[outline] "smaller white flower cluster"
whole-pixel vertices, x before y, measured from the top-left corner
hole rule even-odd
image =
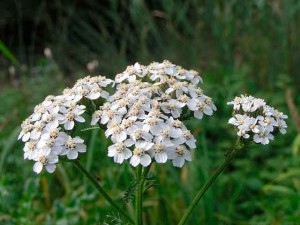
[[[237,127],[238,130],[237,135],[242,138],[252,140],[256,143],[260,143],[264,145],[268,144],[270,140],[274,140],[274,133],[278,131],[283,134],[287,133],[286,132],[287,125],[285,121],[288,117],[282,113],[272,107],[268,106],[263,99],[255,98],[251,96],[241,95],[241,97],[236,97],[233,101],[226,103],[229,105],[233,105],[234,115],[233,117],[229,119],[229,123]]]
[[[39,174],[44,166],[47,171],[51,173],[56,169],[56,165],[59,160],[59,156],[65,156],[69,159],[76,159],[79,153],[87,151],[83,140],[79,137],[73,137],[69,134],[74,130],[76,122],[81,123],[86,122],[82,115],[86,110],[86,106],[79,103],[85,98],[91,100],[96,100],[101,97],[105,100],[109,97],[109,93],[104,90],[106,86],[113,83],[113,81],[102,76],[94,77],[88,77],[78,80],[73,88],[64,90],[62,95],[54,96],[49,96],[40,104],[35,107],[34,113],[25,120],[20,127],[22,128],[18,138],[25,142],[24,153],[24,159],[27,159],[35,161],[33,171]]]
[[[199,119],[205,114],[211,116],[216,108],[212,101],[208,96],[204,95],[202,90],[196,86],[202,80],[197,72],[186,70],[167,61],[161,63],[153,63],[148,66],[144,66],[137,63],[132,66],[128,66],[124,72],[116,76],[116,92],[108,98],[108,102],[103,105],[93,114],[92,125],[97,123],[106,124],[107,128],[105,133],[106,137],[110,137],[113,143],[109,148],[108,156],[114,158],[115,163],[122,163],[126,160],[129,160],[131,165],[135,167],[140,164],[145,167],[149,165],[153,159],[158,163],[164,163],[168,160],[172,160],[174,166],[178,167],[182,167],[186,160],[191,162],[191,155],[189,149],[196,147],[194,137],[181,120],[183,115],[193,116]]]

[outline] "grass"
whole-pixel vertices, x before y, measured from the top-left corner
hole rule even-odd
[[[156,165],[150,173],[156,181],[148,181],[154,186],[146,192],[144,214],[146,224],[176,224],[191,200],[222,160],[225,152],[234,142],[234,134],[227,121],[231,114],[226,102],[238,94],[245,93],[264,98],[269,103],[289,115],[287,134],[278,138],[268,146],[253,146],[239,157],[215,183],[191,216],[188,224],[238,224],[242,225],[279,224],[298,225],[300,220],[300,155],[299,151],[300,145],[296,122],[291,116],[292,112],[287,106],[286,93],[287,89],[293,90],[293,100],[298,111],[300,99],[299,90],[299,31],[298,27],[300,22],[298,1],[246,1],[242,3],[237,1],[185,1],[180,3],[164,0],[159,3],[152,1],[131,1],[127,4],[117,1],[107,1],[102,7],[94,1],[81,5],[84,10],[79,10],[79,5],[66,3],[61,7],[59,17],[64,19],[65,23],[55,24],[44,4],[33,17],[47,21],[50,36],[49,45],[53,51],[53,61],[37,55],[29,55],[24,61],[24,52],[15,50],[12,44],[3,39],[1,45],[5,52],[22,63],[29,62],[27,72],[16,64],[16,76],[10,78],[4,70],[9,61],[1,60],[0,83],[0,106],[0,225],[17,224],[31,225],[50,224],[122,224],[111,208],[72,164],[62,163],[54,174],[33,175],[31,162],[22,160],[22,144],[16,138],[21,121],[31,113],[34,106],[50,94],[58,94],[64,87],[73,85],[75,79],[88,73],[85,68],[86,62],[96,58],[100,63],[94,74],[101,73],[112,77],[123,70],[127,64],[137,61],[147,64],[154,60],[159,61],[166,58],[185,67],[200,71],[204,79],[203,89],[213,98],[218,108],[215,116],[201,121],[188,121],[187,125],[193,130],[197,140],[197,150],[193,152],[193,161],[180,170],[170,165]],[[116,165],[106,156],[108,143],[101,131],[85,132],[89,150],[81,159],[87,169],[100,179],[102,185],[128,212],[133,213],[132,203],[123,203],[124,192],[130,187],[132,170],[128,164]],[[20,49],[32,46],[39,47],[32,42]]]

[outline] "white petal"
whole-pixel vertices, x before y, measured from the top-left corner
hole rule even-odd
[[[115,155],[114,158],[114,162],[121,164],[124,160],[124,155],[121,153],[119,153]]]
[[[192,139],[188,140],[187,139],[186,144],[191,148],[196,148],[196,145],[194,140]]]
[[[167,157],[168,158],[166,153],[164,152],[159,153],[155,154],[155,158],[156,162],[161,163],[165,163],[167,161]]]
[[[183,134],[181,129],[172,128],[170,132],[170,136],[174,138],[178,138],[182,136],[182,134]]]
[[[79,152],[86,152],[86,145],[84,144],[77,144],[77,146],[76,150]]]
[[[141,158],[140,160],[140,164],[144,166],[145,167],[147,167],[151,162],[151,158],[148,154],[144,154]]]
[[[47,164],[45,167],[45,170],[46,168],[47,172],[52,173],[55,171],[56,167],[56,165],[54,164]]]
[[[192,157],[190,151],[186,150],[184,152],[184,156],[185,160],[190,161],[192,161]]]
[[[24,134],[22,138],[23,143],[24,142],[27,142],[29,139],[31,134],[32,133],[28,132]]]
[[[127,113],[127,109],[124,107],[120,108],[119,107],[118,112],[119,114],[124,115]]]
[[[182,157],[178,157],[174,159],[173,160],[173,165],[176,167],[182,167],[184,165],[184,161],[185,161]]]
[[[135,142],[131,139],[128,139],[124,141],[124,145],[127,147],[128,147],[132,146]]]
[[[254,139],[253,137],[254,142],[259,143],[261,142],[261,140],[259,136],[260,135],[254,135]]]
[[[40,162],[36,162],[33,167],[33,171],[37,173],[37,174],[40,173],[43,167],[43,164]]]
[[[136,156],[138,155],[133,155],[130,160],[130,164],[135,167],[140,163],[140,157]]]
[[[79,122],[85,122],[85,119],[83,118],[84,117],[79,116],[75,117],[75,120]]]
[[[96,125],[96,124],[99,120],[99,118],[93,118],[91,121],[91,125],[94,125],[92,126]]]
[[[132,152],[128,149],[126,148],[123,153],[125,158],[126,159],[130,158],[132,156]]]
[[[180,116],[180,111],[178,110],[172,110],[171,113],[174,118],[179,118]]]
[[[78,156],[78,152],[75,150],[69,150],[69,152],[67,154],[67,158],[70,159],[76,159]]]
[[[58,156],[54,155],[50,155],[48,159],[48,163],[50,164],[54,164],[58,162]]]
[[[104,115],[101,120],[101,124],[105,124],[109,121],[109,117],[106,115]]]
[[[197,110],[193,112],[195,113],[194,114],[195,118],[200,119],[202,119],[203,115],[203,112],[198,110]]]
[[[74,121],[68,121],[64,124],[64,128],[67,130],[72,130],[74,126]]]
[[[108,151],[108,155],[109,157],[113,157],[118,153],[115,147],[116,146],[109,146]]]
[[[205,107],[204,112],[206,115],[212,115],[213,114],[213,110],[209,107]]]
[[[105,91],[102,91],[101,94],[102,97],[106,99],[109,97],[109,93]]]
[[[189,109],[193,111],[197,109],[197,107],[198,101],[195,99],[191,99],[191,100],[187,102],[187,104],[189,108]]]

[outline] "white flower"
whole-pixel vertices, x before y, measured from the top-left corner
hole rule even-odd
[[[240,109],[242,102],[243,104],[243,99],[240,97],[235,97],[233,101],[227,103],[227,105],[233,105],[233,109],[236,111]]]
[[[181,145],[174,150],[174,149],[168,151],[168,158],[172,159],[173,165],[176,167],[182,167],[184,165],[185,161],[190,161],[192,160],[191,153],[187,150],[185,146]]]
[[[133,141],[137,142],[139,140],[143,139],[149,142],[151,142],[153,138],[153,137],[144,127],[142,122],[135,122],[134,125],[129,128],[128,127],[127,134],[131,137]]]
[[[19,139],[23,138],[22,139],[23,142],[27,142],[30,138],[31,134],[31,130],[32,131],[34,127],[31,123],[31,120],[30,119],[26,119],[22,124],[21,127],[22,129],[18,137],[18,139]]]
[[[264,127],[259,127],[259,131],[260,130],[258,134],[255,134],[253,138],[254,142],[263,144],[264,145],[268,144],[269,142],[269,140],[273,140],[274,138],[274,137],[270,132],[270,131],[263,128]]]
[[[108,156],[110,157],[114,157],[114,162],[121,164],[124,160],[126,160],[132,156],[132,152],[126,147],[130,147],[131,146],[135,143],[131,140],[129,139],[124,142],[118,142],[110,146],[109,145],[108,152]]]
[[[185,144],[192,149],[195,148],[196,148],[196,140],[189,130],[184,130],[183,133],[182,137],[181,137],[177,140],[175,141],[177,145]]]
[[[121,99],[113,102],[111,106],[111,110],[113,110],[116,114],[121,115],[125,115],[127,113],[127,109],[126,107],[129,103],[129,101],[126,97],[125,99]]]
[[[153,155],[157,163],[165,163],[167,161],[168,157],[167,152],[166,150],[170,148],[169,147],[162,143],[155,143],[151,149],[150,148],[149,152],[152,156],[153,158]]]
[[[31,160],[35,158],[37,156],[38,152],[38,148],[37,143],[38,145],[37,141],[32,140],[27,142],[26,141],[24,148],[24,159],[28,159]]]
[[[165,92],[166,94],[170,94],[175,91],[176,98],[180,98],[184,93],[188,93],[189,91],[187,87],[185,86],[183,82],[175,82],[175,83],[170,85],[170,86]]]
[[[64,119],[60,121],[60,124],[63,124],[65,129],[67,130],[71,130],[74,128],[75,122],[73,121],[77,121],[81,123],[86,121],[85,120],[81,115],[82,114],[85,112],[85,106],[81,105],[81,106],[76,105],[73,109],[72,107],[71,110],[65,109],[67,108],[63,108],[62,107],[61,112],[64,113]]]
[[[56,113],[52,113],[46,112],[42,115],[42,121],[46,124],[46,128],[48,129],[57,128],[59,125],[59,121],[64,120],[64,116],[60,114]]]
[[[244,126],[248,127],[253,133],[258,133],[259,131],[257,123],[257,119],[252,117],[249,117],[245,119]]]
[[[262,116],[258,116],[257,119],[258,119],[258,123],[262,126],[265,127],[263,128],[271,132],[274,130],[274,126],[278,126],[277,122],[276,121],[273,117],[267,117],[269,116],[264,117]]]
[[[35,160],[36,162],[33,167],[33,171],[37,173],[37,174],[40,173],[44,166],[47,171],[47,172],[52,173],[54,172],[56,168],[56,164],[58,161],[58,156],[54,154],[44,155],[43,151],[42,153],[41,151],[38,156],[37,156]]]
[[[106,111],[102,111],[102,113],[101,124],[114,123],[121,123],[122,120],[120,115],[118,115],[115,111],[111,110],[104,110]]]
[[[45,126],[45,123],[42,121],[36,121],[33,126],[33,130],[31,132],[30,138],[35,140],[39,139]]]
[[[90,91],[85,97],[92,100],[98,99],[100,97],[107,99],[109,97],[109,93],[101,89],[98,84],[94,84],[90,87]]]
[[[42,135],[38,143],[38,148],[43,149],[44,152],[50,153],[50,151],[58,155],[60,154],[62,150],[62,146],[64,145],[67,140],[66,139],[66,134],[62,132],[59,132],[59,129],[54,129]]]
[[[111,123],[108,128],[105,132],[105,136],[107,137],[111,136],[111,140],[115,143],[117,142],[121,142],[125,140],[127,136],[126,132],[122,128],[119,124],[115,123]]]
[[[92,116],[91,125],[96,125],[101,118],[102,114],[102,111],[100,110],[96,110],[93,114]]]
[[[187,104],[190,110],[194,111],[194,116],[199,119],[202,119],[203,115],[204,114],[208,115],[212,115],[214,110],[216,110],[216,108],[211,102],[208,98],[208,100],[200,99],[191,99]],[[208,105],[206,102],[206,101],[209,103]]]
[[[171,138],[179,138],[182,134],[182,130],[180,129],[175,129],[167,124],[161,124],[161,125],[158,129],[154,129],[153,132],[153,133],[155,136],[154,140],[156,143],[160,143],[161,142],[166,145],[169,146],[173,146],[174,144]]]
[[[280,133],[285,134],[286,132],[287,125],[285,121],[283,120],[278,120],[277,122],[278,128],[280,132]]]
[[[164,112],[169,114],[171,113],[174,118],[179,118],[181,114],[182,110],[181,107],[182,109],[185,105],[185,104],[173,99],[171,99],[167,102],[165,102],[161,104],[161,108]]]
[[[136,141],[134,152],[133,150],[133,155],[130,160],[130,164],[135,167],[140,164],[145,167],[147,167],[151,162],[151,157],[145,152],[148,151],[153,145],[153,143],[151,143],[144,141],[138,141],[137,143]]]
[[[185,71],[185,73],[183,74],[185,78],[185,79],[189,80],[194,84],[196,85],[197,84],[200,82],[200,83],[204,83],[203,82],[202,78],[197,74],[199,73],[193,70],[189,70],[191,71]]]
[[[41,104],[40,104],[36,106],[35,105],[34,112],[31,116],[32,121],[36,121],[40,120],[43,114],[47,111],[47,107],[45,105]]]
[[[145,130],[147,132],[151,132],[153,134],[154,131],[155,133],[155,130],[159,130],[162,125],[163,127],[163,120],[159,118],[148,116],[150,115],[148,115],[144,117],[143,124],[144,122],[143,130]]]
[[[244,125],[245,121],[249,118],[247,115],[236,114],[234,117],[229,119],[228,123],[229,123],[238,127],[242,125]]]
[[[71,136],[67,136],[69,137],[66,137],[66,141],[63,147],[63,149],[61,153],[61,155],[67,155],[67,158],[72,160],[77,158],[79,152],[81,153],[86,152],[86,148],[85,144],[82,143],[85,141],[78,137],[72,138]]]

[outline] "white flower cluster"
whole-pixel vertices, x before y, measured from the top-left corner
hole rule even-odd
[[[110,137],[112,144],[108,149],[108,156],[114,158],[115,163],[122,163],[126,160],[129,160],[131,165],[135,167],[140,164],[145,167],[149,165],[154,160],[158,163],[164,163],[168,160],[172,160],[174,166],[178,167],[182,167],[186,160],[191,162],[191,157],[190,148],[195,148],[195,138],[182,122],[182,118],[186,116],[202,119],[203,115],[212,115],[216,108],[212,101],[208,96],[204,95],[202,90],[196,86],[202,80],[198,73],[190,70],[186,70],[167,61],[161,63],[153,63],[148,66],[144,66],[137,63],[132,66],[128,66],[126,70],[122,73],[117,75],[115,81],[117,85],[115,93],[109,97],[107,102],[100,107],[93,115],[92,125],[98,123],[107,125],[105,133],[106,137]]]
[[[23,122],[19,139],[25,142],[24,153],[24,158],[35,161],[33,170],[39,174],[44,166],[49,173],[53,172],[61,156],[72,160],[77,158],[79,153],[87,151],[83,140],[78,136],[72,137],[77,123],[85,123],[84,114],[91,115],[91,125],[106,127],[105,134],[113,143],[108,149],[108,156],[114,158],[115,163],[122,163],[128,159],[131,165],[135,167],[140,164],[145,167],[151,164],[151,162],[164,163],[168,160],[172,160],[174,166],[182,167],[186,161],[191,161],[190,149],[196,148],[196,141],[194,137],[183,123],[182,119],[194,117],[200,119],[205,115],[212,115],[216,108],[210,97],[204,95],[202,89],[196,86],[203,81],[196,71],[186,70],[167,61],[161,63],[153,63],[148,66],[144,66],[137,63],[132,66],[128,66],[124,72],[116,76],[115,81],[100,76],[96,77],[88,77],[78,80],[73,88],[64,90],[62,95],[54,96],[49,96],[40,104],[36,106],[32,115]],[[115,91],[111,95],[105,90],[107,86],[115,87]]]
[[[106,100],[109,96],[108,92],[104,90],[106,86],[113,83],[113,81],[102,76],[94,77],[88,77],[78,80],[73,88],[64,90],[62,95],[54,96],[49,96],[40,104],[35,107],[34,113],[25,120],[21,126],[22,129],[18,138],[25,142],[24,153],[24,159],[27,159],[35,161],[33,171],[39,174],[44,166],[47,171],[51,173],[56,169],[56,164],[59,160],[59,156],[64,156],[70,159],[76,159],[78,154],[86,151],[84,140],[77,136],[73,138],[70,134],[72,130],[74,130],[76,122],[81,123],[86,122],[82,115],[86,110],[86,106],[80,103],[85,99],[92,100],[102,99]]]
[[[274,133],[278,131],[285,135],[287,126],[285,119],[287,119],[287,116],[275,109],[267,105],[263,99],[256,98],[249,96],[241,95],[241,97],[236,97],[233,101],[226,103],[229,105],[233,105],[234,115],[233,117],[229,119],[229,123],[237,127],[238,130],[237,135],[242,138],[252,140],[256,143],[260,143],[264,145],[268,144],[270,140],[274,140]]]

